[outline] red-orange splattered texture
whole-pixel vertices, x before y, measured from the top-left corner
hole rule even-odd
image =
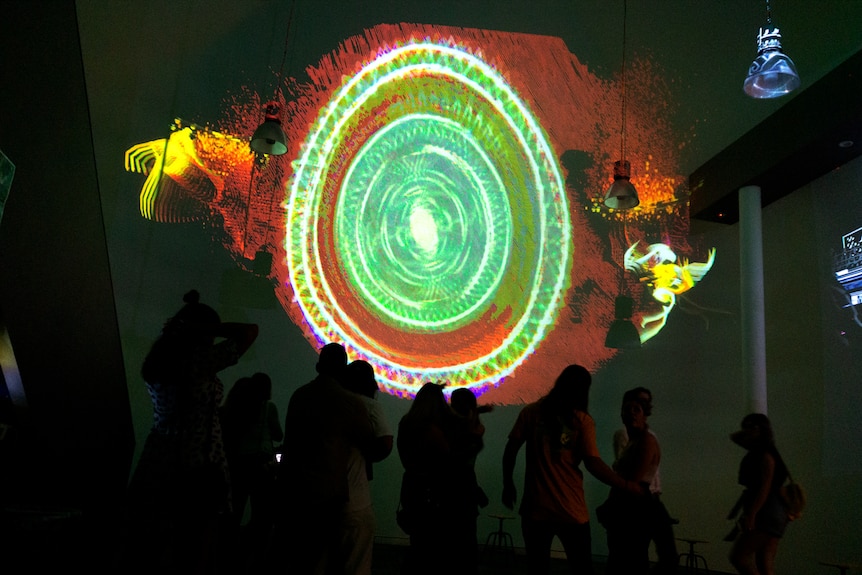
[[[624,235],[619,215],[593,211],[594,201],[609,183],[612,163],[619,156],[619,84],[615,80],[598,78],[585,68],[559,38],[460,28],[401,24],[376,26],[361,36],[349,38],[314,66],[307,68],[308,83],[287,79],[288,101],[282,102],[289,149],[285,156],[270,159],[257,177],[258,189],[253,189],[245,247],[234,233],[224,243],[231,252],[249,257],[265,240],[276,253],[273,275],[278,281],[277,294],[288,314],[315,347],[321,343],[308,327],[292,293],[284,259],[285,216],[283,203],[293,175],[289,162],[298,157],[310,126],[344,80],[380,53],[414,39],[441,40],[465,48],[493,66],[514,88],[538,118],[558,158],[574,149],[589,161],[580,166],[581,173],[566,173],[574,253],[569,285],[555,324],[533,354],[496,388],[487,391],[483,400],[507,405],[531,401],[544,394],[564,365],[577,362],[595,372],[617,352],[604,346],[605,333],[613,317],[613,300],[618,290],[624,243],[638,240],[671,242],[679,254],[688,254],[686,200],[677,201],[684,178],[677,173],[676,143],[672,139],[668,120],[658,113],[668,113],[667,101],[655,105],[666,93],[659,73],[647,62],[635,63],[628,73],[627,159],[632,163],[632,183],[642,188],[643,209],[628,215]],[[224,130],[248,137],[261,119],[261,100],[248,91],[233,98]],[[225,203],[217,205],[228,227],[245,228],[245,212]],[[432,361],[442,350],[429,350],[417,362]],[[410,341],[399,341],[394,333],[392,345],[410,348]],[[649,213],[655,203],[666,204],[658,213]],[[469,341],[457,341],[458,346],[469,346]]]

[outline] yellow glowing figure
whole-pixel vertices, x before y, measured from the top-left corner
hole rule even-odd
[[[637,251],[638,241],[626,251],[624,258],[625,268],[637,274],[642,282],[646,283],[651,290],[652,297],[661,304],[660,312],[653,314],[644,314],[641,320],[640,338],[642,343],[656,335],[664,326],[668,316],[676,303],[677,296],[689,290],[706,275],[714,263],[715,249],[710,249],[707,262],[690,262],[686,259],[680,261],[668,245],[661,243],[651,244],[645,254]]]
[[[143,217],[154,221],[175,223],[199,220],[208,210],[208,204],[220,200],[225,188],[224,178],[238,169],[242,171],[251,167],[254,158],[247,141],[228,135],[195,126],[183,127],[178,119],[173,127],[173,132],[168,139],[161,139],[134,145],[125,152],[125,167],[127,171],[148,175],[140,194],[140,212]]]

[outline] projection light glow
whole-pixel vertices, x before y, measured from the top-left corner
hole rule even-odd
[[[565,187],[554,153],[531,110],[500,74],[480,58],[454,46],[420,41],[381,52],[355,73],[324,105],[296,160],[286,208],[286,254],[290,282],[306,322],[321,342],[341,341],[352,355],[372,361],[378,368],[379,381],[391,394],[412,396],[425,381],[436,380],[481,391],[500,382],[536,349],[557,317],[572,265],[571,225]]]
[[[307,69],[305,80],[278,77],[288,153],[278,156],[252,153],[248,143],[260,121],[261,91],[250,85],[224,96],[224,117],[197,125],[176,120],[169,135],[127,147],[124,169],[146,176],[138,201],[141,215],[150,221],[184,225],[193,233],[209,232],[237,264],[222,277],[223,296],[259,310],[278,303],[314,350],[329,342],[344,343],[351,359],[365,359],[373,364],[382,390],[408,399],[427,381],[447,381],[447,392],[466,386],[491,404],[521,404],[540,399],[564,366],[575,361],[595,373],[619,352],[604,345],[621,280],[638,303],[632,317],[642,341],[655,337],[670,320],[671,309],[688,303],[689,292],[713,264],[714,252],[704,259],[690,243],[686,180],[676,166],[681,143],[674,139],[667,85],[650,62],[631,65],[632,159],[641,205],[624,213],[601,208],[591,194],[606,187],[607,166],[617,152],[618,109],[611,95],[620,93],[619,81],[600,78],[586,68],[560,38],[477,29],[401,23],[380,24],[344,40]],[[234,272],[247,273],[256,282],[236,282]]]
[[[645,253],[640,253],[637,242],[628,248],[624,256],[624,267],[638,276],[639,281],[646,284],[652,298],[661,304],[659,311],[652,314],[644,314],[640,321],[640,341],[644,343],[659,333],[666,323],[668,317],[675,305],[678,296],[688,291],[708,273],[714,264],[715,248],[709,249],[707,262],[691,262],[679,259],[670,246],[660,243],[649,245]]]

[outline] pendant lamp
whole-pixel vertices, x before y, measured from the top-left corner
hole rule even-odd
[[[251,139],[250,144],[252,150],[258,153],[272,155],[281,155],[287,153],[287,136],[283,129],[279,115],[280,110],[277,102],[273,101],[266,104],[265,120],[255,131]]]
[[[614,181],[606,191],[604,197],[604,205],[615,210],[627,210],[635,207],[640,204],[637,192],[630,180],[631,169],[630,164],[625,158],[626,122],[626,33],[627,8],[626,0],[623,0],[623,43],[621,76],[622,92],[622,112],[620,160],[614,162]]]
[[[253,151],[259,154],[270,155],[284,155],[287,151],[287,137],[282,126],[280,115],[281,110],[279,106],[281,86],[288,47],[288,43],[295,4],[295,0],[290,7],[284,43],[284,47],[281,64],[277,78],[274,99],[265,105],[264,121],[255,131],[250,141],[250,146]]]
[[[767,16],[766,26],[760,28],[757,38],[758,53],[751,65],[743,86],[744,91],[748,96],[758,99],[768,99],[777,98],[789,93],[798,88],[801,82],[794,63],[782,50],[779,28],[772,26],[771,10],[769,0],[766,0]]]

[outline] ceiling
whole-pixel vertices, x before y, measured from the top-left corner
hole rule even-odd
[[[862,50],[838,66],[698,168],[690,175],[691,214],[694,218],[730,224],[739,220],[737,190],[744,186],[757,185],[761,190],[761,203],[765,206],[823,175],[840,167],[862,153]]]
[[[623,1],[600,0],[450,1],[378,0],[374,2],[296,0],[286,40],[291,2],[260,0],[243,4],[226,0],[156,0],[145,3],[116,3],[103,0],[77,0],[77,10],[97,157],[111,158],[142,134],[146,114],[166,118],[194,112],[204,119],[215,115],[196,93],[229,93],[241,83],[264,85],[283,60],[284,74],[303,82],[305,69],[316,64],[346,39],[382,23],[420,23],[562,37],[570,51],[597,77],[612,77],[619,71],[622,53]],[[774,24],[781,28],[785,52],[796,62],[803,88],[778,100],[752,100],[742,93],[742,82],[756,51],[756,34],[765,21],[765,3],[755,0],[664,0],[627,3],[626,50],[628,61],[648,61],[667,82],[666,114],[678,141],[678,173],[691,175],[692,217],[728,223],[735,222],[735,189],[747,183],[762,183],[765,204],[800,185],[814,174],[791,169],[805,159],[818,158],[816,173],[859,154],[859,55],[862,44],[862,0],[776,0],[771,3]],[[110,186],[112,175],[100,168],[101,187]],[[858,142],[849,148],[838,148],[835,140]],[[847,60],[840,72],[829,74]]]

